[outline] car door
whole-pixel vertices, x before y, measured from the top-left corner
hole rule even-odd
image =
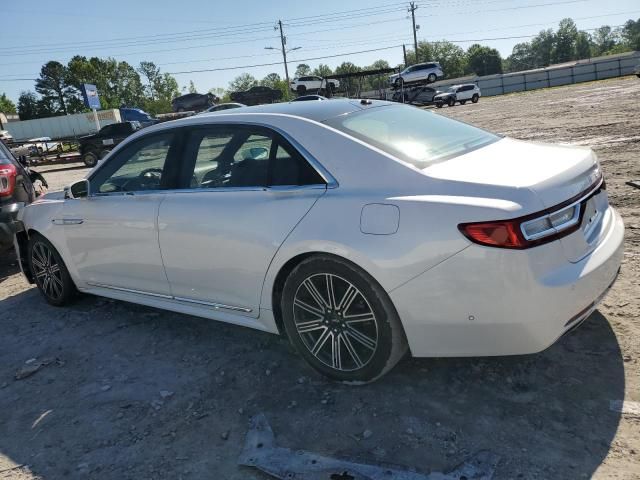
[[[474,88],[470,86],[463,86],[458,89],[457,95],[457,99],[465,101],[470,99],[471,98],[470,91]]]
[[[407,71],[407,72],[402,75],[404,81],[407,82],[411,82],[416,80],[416,74],[418,70],[418,66],[411,66]]]
[[[187,139],[186,172],[182,182],[186,188],[171,195],[161,204],[159,212],[159,239],[166,272],[173,294],[177,299],[254,317],[258,316],[261,291],[266,272],[273,257],[287,236],[326,190],[326,184],[320,174],[281,136],[265,128],[246,126],[210,126],[192,129]]]
[[[68,249],[81,280],[91,286],[138,292],[158,296],[170,296],[169,285],[164,272],[158,241],[157,216],[160,204],[166,197],[166,190],[175,186],[179,144],[179,135],[174,132],[147,135],[131,143],[114,155],[89,178],[90,192],[86,198],[65,200],[63,219],[53,219],[54,223],[64,229]]]

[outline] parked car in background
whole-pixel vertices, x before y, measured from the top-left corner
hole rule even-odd
[[[433,101],[439,109],[445,104],[449,105],[450,107],[454,106],[456,102],[458,102],[463,105],[469,100],[473,103],[477,103],[481,95],[481,92],[478,86],[474,84],[466,84],[462,85],[455,85],[450,87],[446,92],[440,93],[434,96]]]
[[[13,142],[13,136],[6,130],[0,130],[0,142],[5,143],[3,144],[7,145]]]
[[[282,91],[278,89],[274,89],[266,86],[255,86],[245,91],[232,92],[230,95],[231,100],[248,105],[255,105],[267,103],[272,103],[281,99],[282,97]]]
[[[19,144],[11,149],[12,153],[17,157],[23,156],[32,156],[43,155],[58,153],[63,153],[63,146],[62,142],[52,141],[51,137],[38,137],[38,138],[27,139],[27,143]]]
[[[104,126],[97,133],[79,138],[79,148],[82,159],[86,166],[93,167],[98,163],[98,160],[104,158],[108,152],[130,135],[142,128],[139,122],[135,121],[128,121],[126,122],[116,123]]]
[[[250,327],[286,336],[305,360],[320,373],[341,382],[371,382],[388,372],[409,350],[416,357],[499,356],[541,352],[588,318],[616,279],[623,257],[624,226],[620,215],[609,205],[602,170],[592,149],[524,142],[504,137],[422,109],[383,101],[346,99],[314,102],[292,102],[237,109],[224,114],[195,116],[150,127],[129,138],[85,179],[70,185],[63,201],[35,202],[20,212],[24,230],[16,235],[20,265],[50,305],[67,305],[78,291]]]
[[[122,107],[120,109],[121,121],[135,121],[139,122],[142,127],[146,127],[154,124],[159,122],[159,120],[153,117],[146,112],[138,108]]]
[[[340,82],[336,79],[325,79],[319,76],[304,76],[295,78],[290,82],[291,90],[303,95],[306,91],[318,91],[324,89],[328,89],[332,92],[338,89]]]
[[[443,93],[443,92],[434,88],[426,86],[417,86],[413,87],[407,87],[403,89],[395,90],[392,96],[392,100],[396,102],[410,103],[414,104],[423,105],[431,104],[437,94]]]
[[[19,210],[25,205],[34,201],[36,197],[36,192],[28,174],[20,163],[12,154],[4,144],[0,141],[0,251],[12,245],[15,231],[15,223]]]
[[[172,101],[172,108],[174,112],[193,111],[201,111],[206,109],[215,104],[220,99],[211,93],[204,94],[194,93],[190,93],[174,98]]]
[[[315,95],[303,95],[296,98],[292,100],[293,102],[306,101],[320,101],[329,100],[325,97],[321,95],[317,95],[313,94]]]
[[[231,102],[227,103],[223,103],[216,105],[210,107],[203,112],[201,112],[201,114],[205,113],[209,113],[216,112],[245,107],[246,105],[240,103],[236,103]]]
[[[399,73],[389,76],[389,81],[393,86],[398,87],[403,83],[406,84],[417,82],[424,82],[433,83],[438,79],[444,77],[444,73],[439,63],[435,62],[429,62],[409,66]]]

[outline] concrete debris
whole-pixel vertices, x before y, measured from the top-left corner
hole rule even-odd
[[[240,465],[253,467],[278,479],[297,480],[323,480],[327,479],[354,480],[461,480],[491,480],[500,457],[490,452],[482,451],[447,473],[432,472],[428,474],[393,466],[380,464],[367,464],[324,456],[301,450],[294,450],[276,446],[273,432],[263,414],[257,414],[251,421],[244,448],[238,460]]]

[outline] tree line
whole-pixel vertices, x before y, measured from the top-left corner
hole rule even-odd
[[[152,114],[171,112],[171,100],[182,93],[175,78],[168,73],[164,73],[152,62],[142,62],[135,68],[126,62],[110,58],[75,56],[65,65],[52,60],[43,65],[35,85],[35,91],[22,92],[18,100],[17,110],[22,120],[86,111],[79,88],[84,83],[96,84],[99,93],[102,108],[118,108],[123,105],[142,108]],[[591,33],[579,30],[571,17],[560,22],[557,30],[549,29],[543,30],[529,41],[516,44],[508,58],[502,58],[497,49],[475,43],[465,50],[450,41],[419,42],[417,51],[407,50],[407,64],[431,61],[440,62],[447,79],[468,75],[488,75],[543,67],[553,64],[636,50],[640,50],[640,20],[629,20],[621,27],[602,26]],[[213,88],[208,90],[228,102],[230,92],[247,90],[256,84],[282,90],[285,99],[290,88],[278,73],[270,73],[260,80],[249,73],[243,73],[230,82],[227,88]],[[316,75],[324,77],[329,75],[390,68],[389,62],[381,59],[367,66],[359,66],[351,62],[344,62],[333,70],[328,65],[320,64],[314,68],[306,64],[297,65],[294,76]],[[387,85],[386,75],[343,82],[348,94],[381,88]],[[3,93],[0,97],[0,112],[15,113],[16,107]],[[192,93],[197,91],[191,80],[187,90]],[[395,65],[399,70],[406,65]]]

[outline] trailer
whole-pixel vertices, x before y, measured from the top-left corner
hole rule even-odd
[[[53,140],[72,139],[97,132],[99,128],[97,128],[93,112],[69,115],[65,115],[24,121],[7,122],[4,127],[13,137],[15,142],[26,141],[30,139],[47,137]],[[119,109],[99,110],[97,116],[100,128],[108,124],[117,123],[122,121]]]

